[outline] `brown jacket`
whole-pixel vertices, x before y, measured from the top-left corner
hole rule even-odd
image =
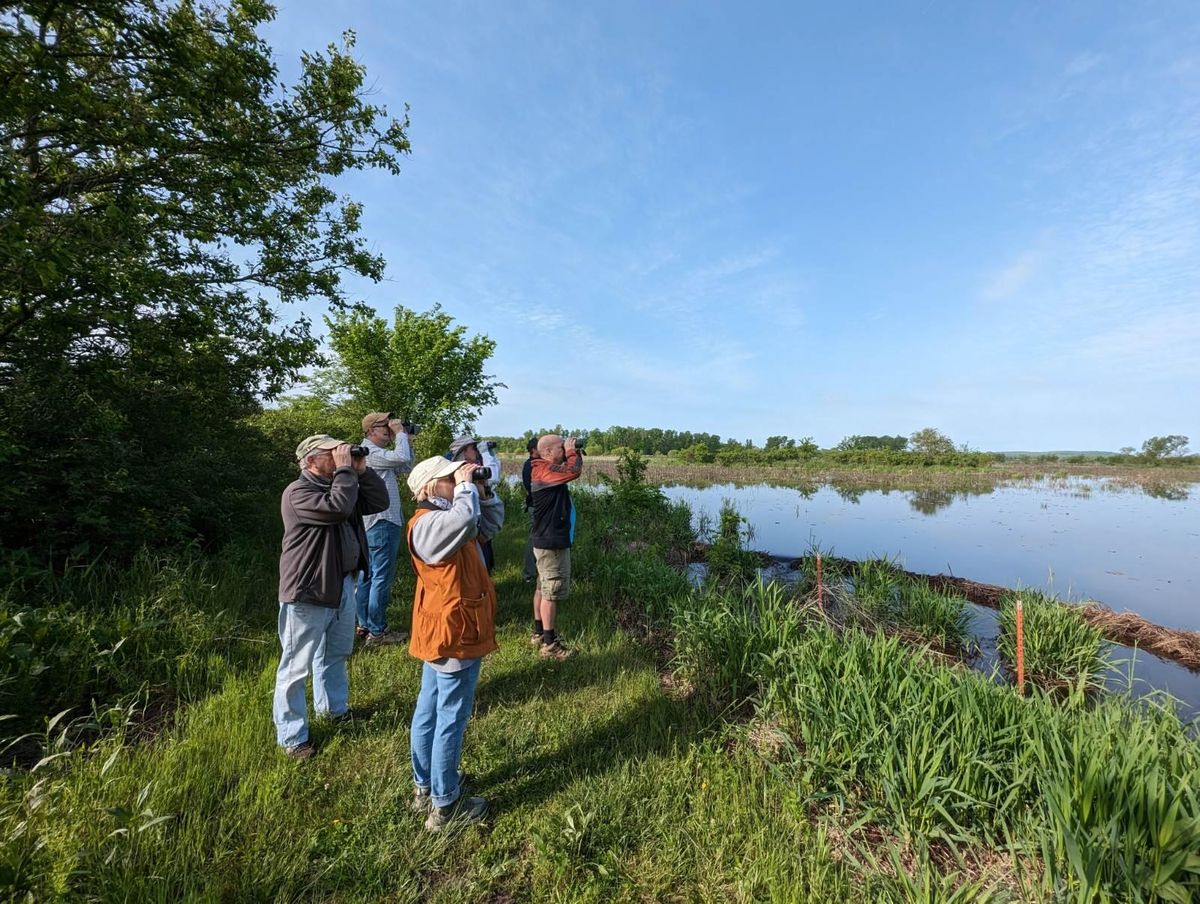
[[[281,506],[284,531],[280,561],[279,602],[304,603],[338,609],[340,602],[345,574],[366,569],[368,549],[361,516],[386,510],[389,502],[386,486],[381,478],[369,467],[359,476],[350,466],[336,470],[330,482],[305,471],[283,491]]]
[[[483,560],[477,537],[472,537],[450,556],[436,564],[428,564],[412,552],[411,556],[417,579],[413,606],[410,654],[424,662],[444,658],[471,659],[479,658],[498,648],[495,637],[496,592]],[[409,549],[413,549],[412,530],[416,521],[436,510],[423,505],[413,515],[408,524]]]

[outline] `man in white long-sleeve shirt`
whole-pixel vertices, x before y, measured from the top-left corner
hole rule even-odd
[[[369,549],[369,563],[357,590],[357,631],[368,647],[401,643],[407,640],[408,634],[389,630],[387,617],[400,544],[405,524],[399,496],[398,478],[411,470],[413,459],[409,434],[402,421],[390,412],[372,412],[364,417],[362,423],[365,436],[362,443],[368,450],[367,465],[383,479],[389,495],[389,506],[386,511],[363,518]]]

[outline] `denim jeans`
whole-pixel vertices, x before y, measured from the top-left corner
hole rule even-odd
[[[347,660],[353,649],[354,637],[353,607],[354,585],[353,575],[345,575],[340,608],[334,609],[311,604],[279,603],[278,632],[283,653],[277,670],[273,704],[273,716],[279,745],[286,748],[303,743],[309,739],[305,683],[312,672],[314,705],[317,714],[340,715],[348,710],[349,688]]]
[[[387,630],[387,612],[397,565],[397,558],[402,536],[402,527],[392,522],[380,519],[366,532],[369,549],[368,569],[364,572],[357,591],[357,623],[370,633],[378,636]]]
[[[440,807],[451,805],[461,794],[458,775],[464,735],[472,710],[482,659],[478,659],[470,666],[458,672],[440,672],[427,663],[423,664],[422,681],[411,725],[411,753],[414,783],[418,788],[431,790],[431,804]]]

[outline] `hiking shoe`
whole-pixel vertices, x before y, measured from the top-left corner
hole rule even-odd
[[[309,741],[305,741],[301,743],[290,747],[283,748],[285,755],[293,759],[300,760],[306,760],[312,758],[315,754],[316,750],[313,744]]]
[[[448,828],[455,824],[466,825],[479,822],[487,812],[487,800],[481,797],[467,797],[463,795],[446,807],[433,807],[424,823],[426,829],[431,832],[438,832]]]
[[[535,632],[531,634],[529,641],[530,645],[536,648],[543,646],[543,635],[539,632]]]
[[[431,794],[431,790],[427,788],[421,788],[414,785],[410,807],[412,811],[419,814],[429,811],[432,807]],[[465,771],[460,768],[458,771],[458,776],[460,784],[460,792],[464,791],[466,786],[467,778]],[[461,800],[462,794],[459,795]]]
[[[380,634],[374,634],[368,633],[365,639],[365,647],[374,647],[403,644],[408,640],[409,636],[408,632],[386,630]]]
[[[549,644],[542,644],[539,651],[540,655],[544,658],[551,658],[561,661],[573,656],[576,651],[564,645],[560,640],[557,639]]]

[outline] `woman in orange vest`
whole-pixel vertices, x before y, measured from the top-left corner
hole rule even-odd
[[[419,504],[408,524],[408,546],[417,578],[413,607],[410,654],[423,661],[422,682],[411,726],[411,752],[414,782],[414,810],[430,812],[424,826],[435,833],[455,821],[477,822],[487,811],[485,798],[464,796],[460,765],[463,737],[472,710],[482,657],[497,648],[494,631],[496,595],[479,543],[497,534],[504,521],[504,504],[483,482],[472,479],[477,463],[451,461],[439,456],[421,461],[408,475],[408,484]]]

